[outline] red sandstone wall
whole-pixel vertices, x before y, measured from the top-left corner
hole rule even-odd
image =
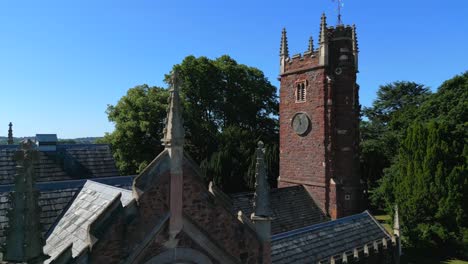
[[[342,27],[334,29],[329,28],[329,46],[328,65],[324,67],[318,66],[318,52],[313,58],[309,55],[293,59],[285,64],[285,72],[281,75],[280,104],[280,187],[296,184],[303,184],[323,210],[332,216],[344,216],[356,213],[361,210],[361,194],[359,168],[359,104],[358,89],[356,83],[356,71],[354,61],[350,27]],[[298,112],[305,112],[311,120],[312,127],[308,134],[300,136],[295,133],[291,126],[292,117]],[[306,102],[296,102],[295,97],[296,82],[300,80],[308,80],[309,84],[307,88]],[[332,177],[338,185],[338,189],[330,193],[329,182]],[[338,66],[343,71],[339,74],[335,73]],[[344,54],[349,60],[342,60]]]

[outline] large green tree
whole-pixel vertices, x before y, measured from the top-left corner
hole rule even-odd
[[[397,153],[399,142],[406,129],[415,118],[418,107],[426,101],[431,93],[428,87],[414,82],[398,81],[380,87],[377,93],[377,97],[372,106],[363,108],[362,114],[364,118],[361,122],[360,133],[361,131],[361,166],[362,178],[365,179],[368,185],[371,190],[378,185],[378,181],[383,175],[384,169],[389,167]],[[378,205],[381,199],[375,199]]]
[[[468,229],[468,180],[467,176],[468,152],[465,135],[461,133],[454,133],[454,128],[451,124],[431,122],[427,123],[416,123],[409,128],[404,139],[400,145],[397,161],[392,167],[393,172],[389,175],[392,185],[394,203],[399,204],[403,233],[408,243],[412,246],[442,248],[449,249],[459,241],[463,241],[463,235]]]
[[[203,57],[188,56],[179,64],[174,66],[180,79],[182,100],[184,109],[184,123],[186,130],[186,150],[201,166],[208,182],[212,180],[227,192],[243,191],[253,186],[254,164],[253,156],[255,152],[256,141],[263,140],[267,147],[267,158],[269,162],[269,174],[271,182],[275,184],[278,173],[278,100],[275,89],[260,70],[238,63],[227,55],[213,60]],[[129,90],[126,96],[122,97],[116,106],[109,106],[107,112],[110,120],[116,124],[115,132],[107,135],[104,140],[112,144],[119,169],[126,174],[137,173],[163,149],[159,141],[162,137],[163,119],[166,115],[167,91],[159,87],[138,86]]]
[[[422,248],[435,247],[443,249],[447,252],[459,249],[468,257],[468,179],[467,175],[468,155],[468,121],[467,117],[468,101],[468,71],[443,83],[436,93],[429,96],[411,115],[411,124],[402,136],[398,143],[398,153],[392,166],[384,170],[384,175],[380,185],[375,192],[390,213],[395,204],[399,205],[404,237],[409,245]]]
[[[127,94],[120,99],[116,105],[109,105],[107,109],[108,119],[115,124],[115,129],[112,133],[108,133],[97,143],[107,143],[111,144],[113,153],[117,166],[121,173],[129,175],[137,173],[143,169],[158,154],[163,150],[161,142],[164,125],[163,120],[166,116],[168,94],[167,90],[159,87],[151,87],[147,85],[140,85],[128,90]]]

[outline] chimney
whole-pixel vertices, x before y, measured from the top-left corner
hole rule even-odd
[[[57,143],[58,142],[57,135],[55,134],[36,134],[36,144],[38,148],[39,151],[47,152],[56,151]]]
[[[8,145],[13,145],[14,143],[13,136],[13,132],[12,127],[13,125],[10,121],[9,125],[8,136]]]

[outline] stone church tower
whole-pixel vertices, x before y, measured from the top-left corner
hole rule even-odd
[[[279,187],[302,184],[324,211],[335,219],[362,211],[362,190],[360,182],[358,146],[359,142],[359,117],[360,107],[358,95],[359,86],[355,83],[358,70],[358,51],[355,26],[338,25],[334,27],[327,27],[325,14],[321,19],[319,47],[316,51],[310,38],[307,52],[289,57],[286,30],[282,32],[280,55],[280,176]]]

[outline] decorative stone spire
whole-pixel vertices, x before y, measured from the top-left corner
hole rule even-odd
[[[271,235],[271,223],[270,192],[269,186],[267,178],[266,168],[264,159],[265,151],[264,145],[262,141],[258,141],[258,147],[256,151],[256,180],[254,202],[253,206],[255,211],[252,214],[251,219],[255,226],[258,234],[264,243],[269,243]]]
[[[35,187],[34,163],[38,158],[38,152],[34,149],[35,145],[29,138],[21,143],[21,149],[15,153],[14,158],[17,164],[16,170],[14,190],[10,194],[10,200],[12,207],[8,213],[9,226],[6,232],[6,243],[3,248],[4,252],[3,260],[11,262],[41,263],[48,258],[43,252],[44,240],[42,236],[42,230],[40,222],[40,208],[38,205],[38,198],[39,194]]]
[[[169,233],[170,236],[169,241],[166,246],[171,247],[176,247],[178,242],[177,235],[182,229],[183,225],[182,211],[183,191],[183,149],[185,133],[183,125],[182,110],[179,94],[179,83],[177,71],[173,71],[170,82],[171,86],[170,90],[169,105],[166,124],[164,131],[164,136],[163,143],[169,154],[170,158],[170,172],[171,176],[170,185],[170,210]]]
[[[10,121],[9,125],[8,136],[8,145],[13,145],[14,141],[13,143],[13,132],[12,127],[13,125]]]
[[[359,54],[358,42],[357,37],[356,28],[355,24],[353,24],[352,29],[352,45],[354,58],[356,71],[358,70],[358,52]]]
[[[327,29],[326,16],[324,12],[321,17],[320,32],[319,38],[319,42],[320,44],[324,43],[328,41],[327,34]]]
[[[280,49],[280,57],[289,57],[288,45],[287,38],[287,33],[285,28],[283,28],[282,33]]]
[[[282,33],[280,49],[280,74],[284,73],[285,71],[285,69],[286,63],[289,58],[288,44],[287,39],[286,30],[287,29],[283,28]]]
[[[183,146],[184,142],[185,135],[185,131],[183,125],[182,110],[180,102],[179,90],[179,86],[177,72],[174,71],[171,76],[170,82],[171,86],[169,90],[170,93],[168,111],[166,121],[166,125],[164,129],[164,136],[163,143],[166,148],[171,148],[171,146]]]
[[[313,52],[314,50],[313,38],[314,37],[310,36],[309,41],[308,48],[307,52]]]
[[[328,65],[328,31],[326,21],[326,17],[324,13],[323,12],[321,19],[320,31],[319,42],[320,45],[319,50],[319,65],[325,66]]]
[[[256,180],[255,191],[254,212],[256,216],[267,217],[271,215],[269,193],[270,192],[265,165],[264,157],[265,153],[264,143],[261,141],[258,142],[258,147],[256,151]]]

